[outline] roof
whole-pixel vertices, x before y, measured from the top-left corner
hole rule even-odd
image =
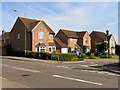
[[[47,46],[43,43],[39,43],[35,46]]]
[[[78,44],[75,44],[76,47],[81,48]]]
[[[60,29],[67,37],[72,38],[83,38],[83,37],[87,31],[83,31],[81,32],[68,30]]]
[[[17,17],[23,22],[24,26],[25,24],[26,26],[29,31],[33,31],[31,30],[40,22],[42,22],[49,32],[51,34],[55,34],[51,28],[42,20],[30,19],[31,18]]]
[[[6,32],[4,33],[0,36],[1,37],[3,38],[1,39],[10,39],[10,32]]]
[[[59,38],[54,38],[55,42],[61,47],[63,48],[67,48],[67,45],[62,42]]]
[[[53,42],[49,42],[49,46],[55,46],[57,45]]]
[[[105,40],[106,38],[106,36],[104,32],[94,31],[92,32],[95,32],[101,39]]]

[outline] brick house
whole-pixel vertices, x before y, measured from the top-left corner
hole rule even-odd
[[[0,49],[2,53],[0,54],[2,55],[6,55],[6,47],[9,43],[10,45],[10,32],[5,32],[5,29],[4,31],[3,29],[2,34],[0,37]]]
[[[51,52],[54,50],[56,50],[56,46],[54,42],[54,36],[55,34],[51,28],[42,20],[30,19],[28,18],[18,17],[10,33],[10,41],[13,49],[16,50],[25,50],[25,26],[26,28],[26,50],[36,51]]]
[[[115,54],[115,40],[112,34],[109,34],[109,32],[107,29],[106,34],[103,32],[96,31],[92,31],[91,35],[90,33],[91,41],[91,46],[97,51],[96,47],[97,43],[105,43],[105,41],[107,41],[107,45],[108,51],[107,49],[108,54]]]
[[[66,45],[68,46],[66,47],[71,47],[72,52],[79,53],[79,54],[83,52],[83,46],[86,45],[87,47],[87,52],[90,52],[91,46],[91,39],[87,31],[80,32],[68,30],[60,29],[58,33],[56,34],[55,38],[59,38],[63,44],[64,43]],[[55,41],[56,43],[56,40]]]

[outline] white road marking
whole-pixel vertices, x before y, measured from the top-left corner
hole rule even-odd
[[[33,70],[25,68],[20,68],[12,66],[5,64],[3,64],[3,66],[15,69],[19,70],[32,72],[34,73],[38,73],[41,72],[37,70]]]
[[[53,75],[53,77],[61,78],[65,79],[72,80],[76,81],[81,82],[92,84],[98,85],[102,85],[103,84],[99,83],[89,81],[78,79],[67,77],[57,75]]]
[[[0,79],[7,80],[6,78],[0,77]]]
[[[80,65],[84,67],[90,67],[87,65]]]
[[[70,69],[69,67],[61,66],[56,66],[59,67]]]

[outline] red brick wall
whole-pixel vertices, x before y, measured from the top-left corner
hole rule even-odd
[[[97,40],[97,43],[102,42],[100,43],[104,43],[104,40],[103,40],[93,32],[92,32],[90,36],[91,38],[91,46],[95,48],[96,48],[95,40]]]
[[[14,50],[18,50],[18,48],[21,50],[25,50],[25,26],[24,25],[19,18],[18,18],[11,31],[10,36],[10,42]],[[32,39],[31,36],[31,32],[29,32],[26,30],[27,31],[26,34],[26,48],[27,50],[31,50],[31,46],[32,48],[31,43],[32,43],[31,40]],[[20,34],[20,38],[18,41],[18,31]]]

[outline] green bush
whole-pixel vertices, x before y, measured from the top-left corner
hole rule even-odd
[[[102,55],[99,57],[102,58],[112,58],[112,55],[108,55],[109,56],[107,57],[107,55]]]
[[[95,57],[93,53],[91,53],[90,58],[91,59],[95,59]]]
[[[82,56],[82,58],[86,58],[87,57],[85,53],[83,53]]]
[[[50,60],[50,53],[46,52],[40,52],[40,59],[49,60]]]
[[[13,49],[11,45],[12,44],[8,44],[6,48],[6,55],[13,55]]]
[[[55,50],[51,53],[56,54],[57,54],[57,51]]]
[[[70,61],[82,61],[84,59],[80,58],[74,58]]]

